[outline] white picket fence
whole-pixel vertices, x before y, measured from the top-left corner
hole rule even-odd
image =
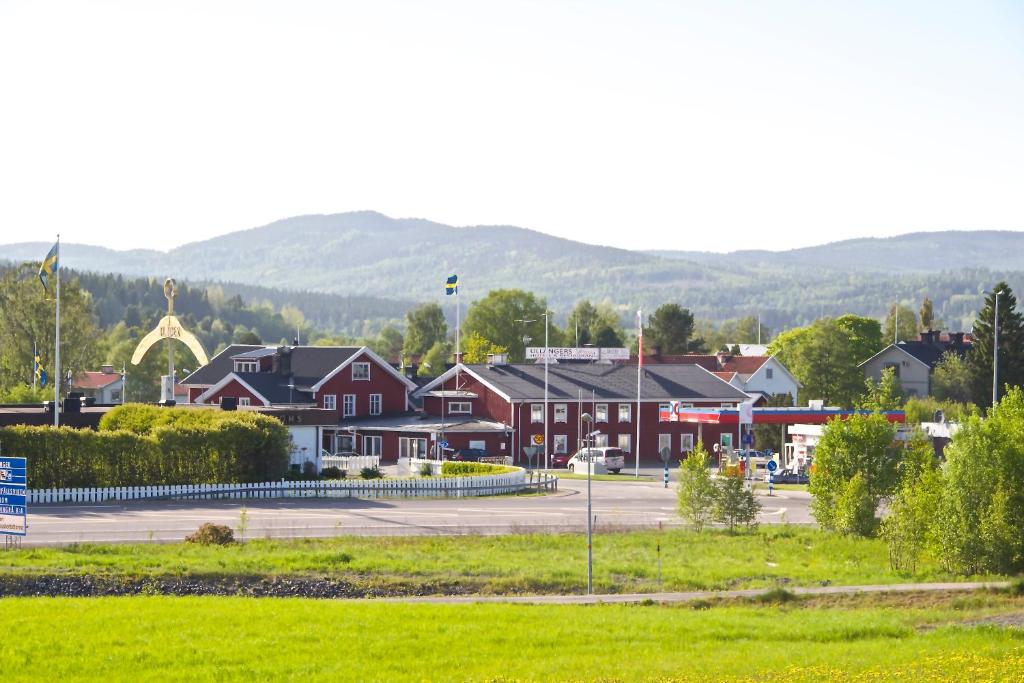
[[[351,456],[333,455],[323,455],[321,458],[321,469],[328,467],[336,467],[349,473],[357,474],[364,468],[379,468],[380,464],[380,456],[356,455]]]
[[[519,492],[527,487],[526,472],[520,469],[510,473],[461,477],[363,480],[358,479],[308,481],[287,481],[241,484],[199,484],[193,485],[27,490],[28,504],[67,503],[84,503],[154,499],[236,499],[314,497],[370,498],[443,497],[486,496]]]

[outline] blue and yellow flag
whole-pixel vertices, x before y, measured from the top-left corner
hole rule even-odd
[[[41,264],[38,275],[45,291],[49,294],[49,278],[53,277],[57,272],[59,268],[59,244],[55,244],[49,251]]]
[[[448,277],[446,281],[445,290],[446,295],[458,294],[458,275],[453,275]]]

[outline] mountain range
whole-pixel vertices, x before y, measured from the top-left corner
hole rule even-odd
[[[273,298],[289,301],[302,310],[303,292],[412,301],[442,300],[444,277],[458,272],[463,301],[477,299],[496,287],[530,289],[564,315],[577,300],[607,301],[620,308],[625,322],[639,305],[648,310],[671,300],[691,309],[699,317],[719,321],[757,314],[775,330],[808,322],[821,315],[851,312],[881,317],[896,299],[916,309],[923,297],[932,298],[937,317],[951,327],[970,327],[984,291],[1000,278],[1014,285],[1024,281],[1024,232],[990,231],[919,232],[888,238],[846,240],[783,252],[742,250],[725,253],[686,251],[641,252],[587,244],[513,226],[454,227],[420,219],[395,219],[370,211],[337,214],[299,216],[189,244],[164,252],[149,250],[118,251],[96,246],[62,244],[62,263],[79,270],[159,277],[172,276],[193,282],[236,283],[282,291]],[[0,246],[0,260],[38,260],[51,245],[37,242]]]

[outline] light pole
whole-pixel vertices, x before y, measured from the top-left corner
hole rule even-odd
[[[593,589],[592,529],[592,508],[591,477],[593,468],[591,444],[594,436],[599,432],[590,432],[589,427],[593,421],[593,417],[588,413],[582,413],[581,418],[582,422],[587,425],[588,433],[584,442],[586,451],[587,473],[587,545],[588,555],[587,594],[593,594]]]
[[[992,405],[994,409],[997,402],[998,384],[998,342],[999,330],[998,326],[999,314],[999,297],[1003,294],[1003,290],[995,291],[994,298],[995,303],[994,310],[993,339],[993,372],[992,395]]]
[[[544,461],[544,469],[549,470],[549,456],[548,427],[549,419],[548,412],[549,408],[548,403],[548,376],[549,354],[549,323],[550,311],[546,310],[543,314],[545,319],[545,341],[544,364],[544,452],[545,456]]]

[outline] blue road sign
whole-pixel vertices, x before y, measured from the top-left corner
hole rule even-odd
[[[773,460],[769,460],[766,465],[768,472],[774,472],[777,470],[778,466],[777,462]]]
[[[447,448],[449,447],[449,443],[447,440],[443,440],[439,442],[439,446],[442,448]]]
[[[0,478],[0,484],[13,486],[15,487],[27,485],[27,476],[24,472],[20,473],[12,473],[9,471],[2,471],[3,474]]]
[[[24,457],[1,457],[0,462],[0,534],[22,536],[26,535],[27,527],[27,463]]]
[[[5,469],[25,469],[27,466],[26,458],[22,457],[4,457],[0,459],[0,470]]]
[[[9,495],[7,496],[0,496],[0,505],[18,505],[22,506],[26,505],[26,495]]]

